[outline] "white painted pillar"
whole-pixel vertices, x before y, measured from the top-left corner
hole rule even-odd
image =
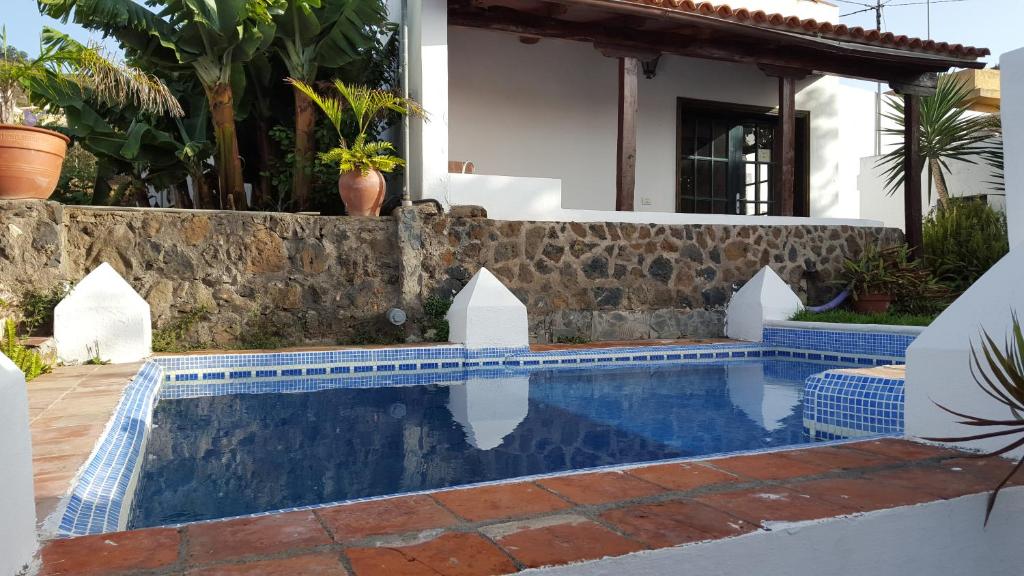
[[[410,123],[410,148],[409,152],[410,194],[413,199],[434,198],[444,203],[448,193],[448,58],[447,35],[447,0],[408,0],[408,24],[409,88],[410,96],[424,106],[427,118],[411,118]]]
[[[1005,166],[1006,210],[1008,219],[1010,247],[1020,247],[1024,242],[1024,161],[1024,120],[1024,48],[1003,54],[1000,59],[1001,95],[1001,117],[1003,129]]]
[[[20,574],[25,567],[31,563],[37,548],[31,441],[29,427],[29,413],[26,383],[23,374],[9,358],[0,352],[0,509],[4,517],[0,520],[0,574]]]

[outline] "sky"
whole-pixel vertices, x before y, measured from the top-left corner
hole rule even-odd
[[[931,13],[931,34],[935,40],[991,48],[993,55],[986,60],[995,65],[999,54],[1024,46],[1024,36],[1020,32],[1020,24],[1024,19],[1024,0],[932,0]],[[0,0],[4,7],[0,15],[0,23],[6,27],[9,43],[30,54],[38,53],[38,34],[44,24],[58,28],[81,40],[91,39],[88,32],[71,24],[64,25],[52,19],[39,15],[35,0]],[[926,38],[928,34],[927,8],[922,0],[881,0],[889,6],[883,9],[883,29],[894,33]],[[875,18],[873,10],[840,18],[842,23],[874,28]],[[860,10],[875,0],[828,0],[840,7],[840,15]],[[729,0],[729,5],[742,6],[742,0]]]

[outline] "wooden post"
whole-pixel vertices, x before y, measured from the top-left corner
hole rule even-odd
[[[904,165],[904,197],[905,219],[905,239],[910,249],[911,256],[916,259],[923,256],[923,235],[922,192],[921,187],[922,161],[920,151],[920,100],[918,96],[911,94],[904,94],[904,114],[905,118],[904,143],[905,150]]]
[[[618,100],[618,130],[616,163],[616,211],[634,211],[635,169],[637,132],[639,60],[635,57],[626,56],[619,58],[618,77],[619,81]]]
[[[787,75],[780,75],[778,79],[779,83],[779,124],[776,136],[775,182],[776,196],[778,200],[778,213],[783,216],[793,216],[795,207],[795,189],[796,135],[795,77]]]

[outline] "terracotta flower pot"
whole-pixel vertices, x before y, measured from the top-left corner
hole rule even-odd
[[[386,193],[386,183],[381,173],[376,170],[371,170],[365,173],[355,170],[349,172],[345,172],[340,175],[338,185],[341,198],[345,205],[347,213],[352,216],[378,216]]]
[[[891,295],[883,293],[860,294],[853,302],[853,307],[854,311],[864,314],[875,314],[887,312],[891,302]]]
[[[62,134],[49,130],[33,127],[0,124],[0,199],[46,199],[53,193],[58,182],[69,139]]]

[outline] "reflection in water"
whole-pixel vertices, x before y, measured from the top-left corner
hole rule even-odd
[[[157,405],[130,522],[133,528],[253,513],[261,511],[582,468],[777,446],[804,442],[800,404],[804,378],[829,366],[774,360],[722,364],[510,373],[499,378],[474,375],[460,384],[326,390],[303,393],[241,394],[162,401]]]

